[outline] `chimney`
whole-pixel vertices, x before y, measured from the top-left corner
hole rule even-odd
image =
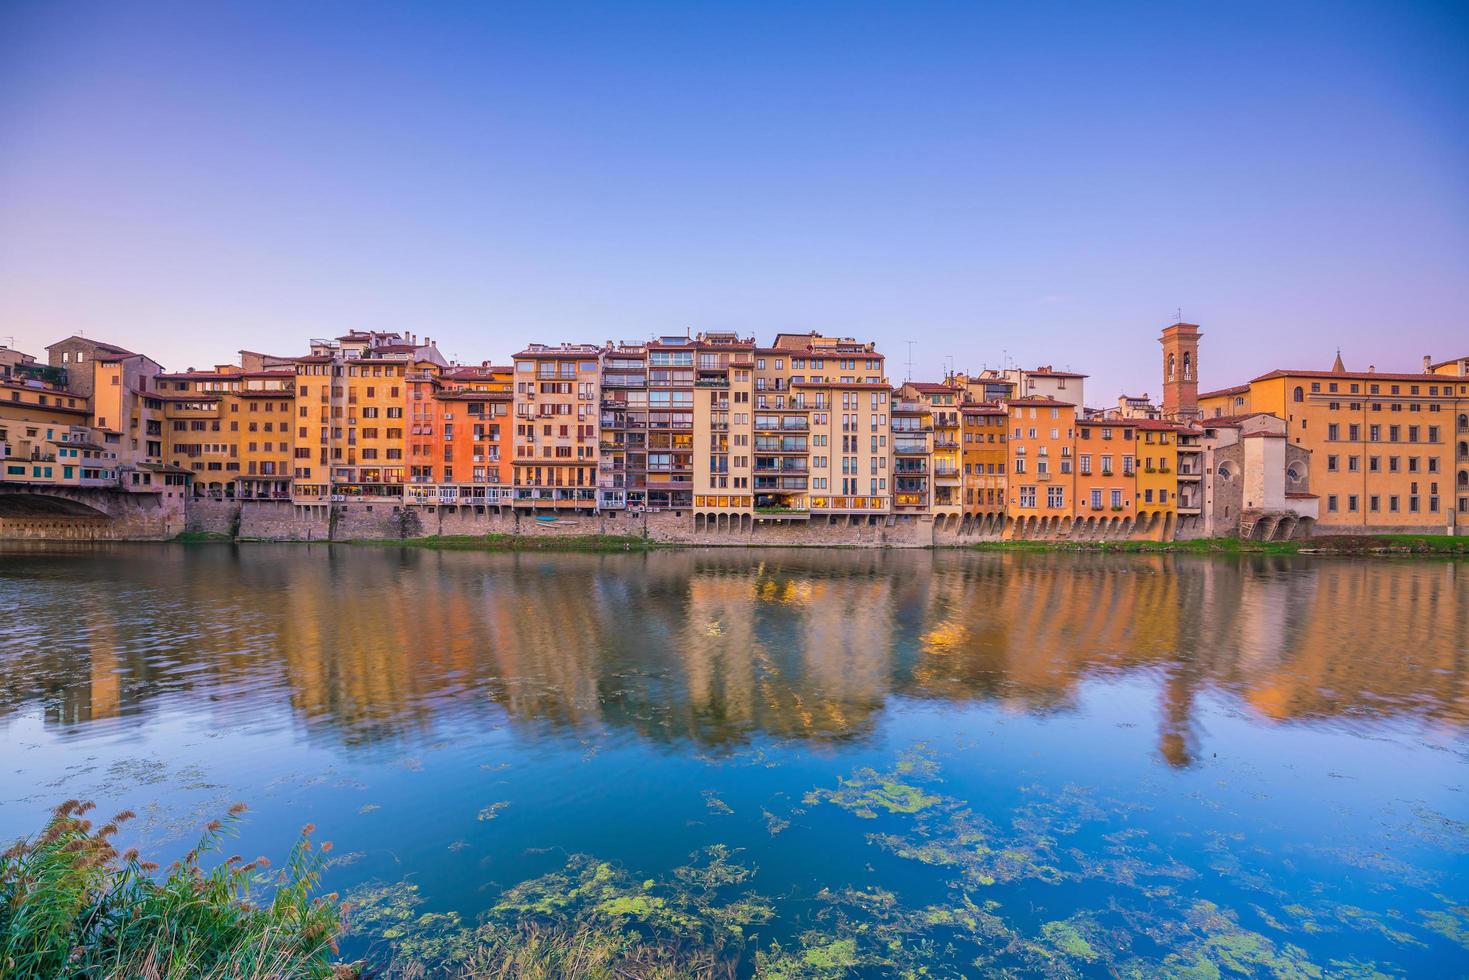
[[[1375,374],[1375,365],[1370,364],[1368,370],[1368,374]]]
[[[1432,362],[1431,355],[1425,354],[1423,357],[1423,373],[1426,374],[1432,373]]]

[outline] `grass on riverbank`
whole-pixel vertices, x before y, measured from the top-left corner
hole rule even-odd
[[[1116,541],[1060,541],[1032,540],[982,542],[969,546],[976,550],[1021,551],[1026,552],[1073,551],[1121,553],[1246,554],[1282,555],[1313,554],[1363,555],[1425,555],[1456,556],[1469,555],[1469,537],[1441,535],[1404,535],[1351,535],[1321,536],[1302,541],[1252,541],[1229,538],[1202,539],[1166,542],[1126,540]]]
[[[1298,554],[1301,542],[1266,542],[1221,538],[1166,542],[1129,540],[1105,541],[1026,540],[981,542],[967,547],[980,550],[1036,552],[1077,551],[1119,553],[1249,554]]]
[[[220,532],[181,532],[171,540],[176,543],[206,543],[229,542],[234,539],[228,534]]]
[[[56,809],[44,831],[34,839],[22,840],[0,855],[0,976],[83,979],[145,976],[157,980],[262,980],[280,978],[312,980],[351,975],[331,962],[342,920],[334,896],[315,895],[329,843],[313,851],[307,827],[282,871],[268,873],[265,858],[244,863],[236,855],[206,872],[199,863],[200,855],[216,851],[244,808],[237,804],[223,820],[210,823],[196,848],[160,876],[131,849],[119,855],[111,841],[131,813],[123,812],[96,829],[85,816],[93,805],[70,800]],[[254,902],[250,894],[252,884],[271,889],[269,901]]]

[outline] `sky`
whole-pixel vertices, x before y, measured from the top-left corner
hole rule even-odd
[[[1087,371],[1091,404],[1160,389],[1159,330],[1179,317],[1202,325],[1201,381],[1207,389],[1237,383],[1278,367],[1327,368],[1338,346],[1349,368],[1405,369],[1469,352],[1469,3],[713,3],[183,2],[0,0],[0,341],[43,356],[44,345],[76,332],[150,354],[171,370],[231,361],[240,347],[286,354],[349,329],[413,330],[463,362],[502,361],[529,341],[596,342],[725,329],[769,341],[777,331],[817,331],[878,341],[894,379],[919,379],[1012,362]]]

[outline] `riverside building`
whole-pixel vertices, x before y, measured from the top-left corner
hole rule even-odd
[[[1125,395],[1105,410],[1085,407],[1085,373],[1045,366],[950,374],[940,381],[888,382],[885,359],[872,342],[814,332],[777,334],[768,345],[730,332],[685,332],[637,342],[527,345],[507,364],[450,364],[430,339],[397,332],[351,331],[292,357],[240,351],[238,363],[168,374],[148,356],[77,336],[50,346],[46,363],[0,348],[0,484],[67,486],[275,508],[286,516],[260,526],[336,529],[340,515],[393,515],[403,535],[424,524],[412,515],[438,510],[437,528],[474,529],[477,516],[553,523],[624,516],[703,532],[823,529],[823,540],[841,542],[844,528],[869,540],[964,540],[967,536],[1058,539],[1303,536],[1315,526],[1338,533],[1404,531],[1459,533],[1469,515],[1469,357],[1425,362],[1418,373],[1348,372],[1339,356],[1329,371],[1275,370],[1244,384],[1199,394],[1201,329],[1180,321],[1160,334],[1162,399]]]

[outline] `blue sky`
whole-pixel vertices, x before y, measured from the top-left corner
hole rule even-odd
[[[0,0],[0,339],[34,351],[74,331],[150,352],[171,369],[229,359],[240,346],[289,353],[350,328],[414,330],[463,360],[502,359],[525,341],[636,339],[685,329],[818,330],[878,340],[901,380],[911,339],[916,377],[1013,360],[1089,371],[1093,404],[1158,386],[1157,333],[1179,309],[1204,327],[1203,384],[1224,386],[1279,366],[1326,367],[1339,344],[1349,366],[1404,367],[1469,351],[1469,4],[1415,3],[1230,4],[152,3]]]

